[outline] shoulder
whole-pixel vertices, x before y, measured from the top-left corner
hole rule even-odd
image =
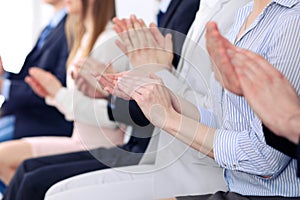
[[[106,26],[105,30],[99,35],[97,40],[94,46],[97,47],[101,45],[110,40],[116,41],[115,40],[117,36],[117,35],[114,30],[113,27],[113,26],[112,22],[109,22]]]

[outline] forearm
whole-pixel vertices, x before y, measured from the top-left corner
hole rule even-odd
[[[187,144],[191,146],[191,147],[212,158],[214,158],[213,146],[214,140],[215,130],[204,125],[195,120],[180,114],[174,111],[167,116],[167,120],[163,129],[175,137]]]
[[[177,96],[173,94],[172,96],[174,104],[175,108],[176,106],[176,111],[185,116],[194,120],[198,122],[200,121],[200,114],[197,107],[193,104],[190,102],[179,96]]]

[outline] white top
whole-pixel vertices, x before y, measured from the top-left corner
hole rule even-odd
[[[97,140],[100,131],[115,128],[118,126],[114,122],[110,121],[107,112],[107,99],[94,99],[86,96],[76,88],[74,81],[71,77],[71,72],[75,66],[68,66],[67,77],[67,88],[63,87],[59,90],[54,98],[47,97],[46,102],[48,105],[55,106],[58,110],[64,114],[66,119],[70,121],[74,120],[74,129],[72,137],[80,137],[81,140],[90,147],[95,145],[99,147],[99,139]],[[114,31],[110,22],[107,26],[105,31],[100,35],[95,44],[91,56],[104,63],[113,62],[113,58],[124,58],[123,54],[120,49],[116,46],[114,42],[117,36]],[[79,59],[82,51],[82,47],[86,44],[87,36],[85,34],[82,40],[82,45],[75,56],[74,61]],[[122,66],[115,70],[119,71],[128,66],[128,62],[124,61],[122,64],[114,66]],[[117,64],[124,60],[122,59]]]

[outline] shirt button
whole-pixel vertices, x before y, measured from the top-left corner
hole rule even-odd
[[[235,164],[232,165],[234,166],[232,167],[237,168],[237,165]]]

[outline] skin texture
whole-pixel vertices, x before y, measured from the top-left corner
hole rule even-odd
[[[152,73],[162,69],[161,66],[170,65],[172,56],[168,53],[169,45],[158,45],[168,43],[168,36],[164,37],[159,33],[156,27],[140,31],[140,26],[144,26],[143,24],[135,25],[140,22],[133,15],[130,19],[124,20],[113,20],[119,25],[115,25],[115,30],[124,34],[120,37],[122,41],[119,42],[123,44],[123,52],[127,54],[131,62],[137,65],[133,70],[115,74],[104,75],[98,78],[100,83],[109,93],[125,99],[134,99],[138,104],[145,115],[154,125],[163,129],[175,137],[205,154],[213,158],[213,146],[214,130],[199,123],[200,116],[197,108],[187,101],[171,92],[163,83],[164,82]],[[146,33],[148,39],[152,35],[153,41],[157,42],[154,48],[149,50],[150,43],[144,43],[137,38],[144,38]],[[120,29],[125,30],[130,30],[130,33],[123,33]],[[165,42],[158,42],[164,38]]]
[[[227,42],[220,34],[215,23],[207,23],[207,48],[213,62],[215,75],[217,79],[222,85],[226,89],[238,95],[244,96],[252,108],[267,127],[280,136],[286,137],[294,143],[298,143],[300,131],[300,103],[299,98],[296,92],[289,82],[280,72],[261,56],[248,50],[236,48],[229,44]]]

